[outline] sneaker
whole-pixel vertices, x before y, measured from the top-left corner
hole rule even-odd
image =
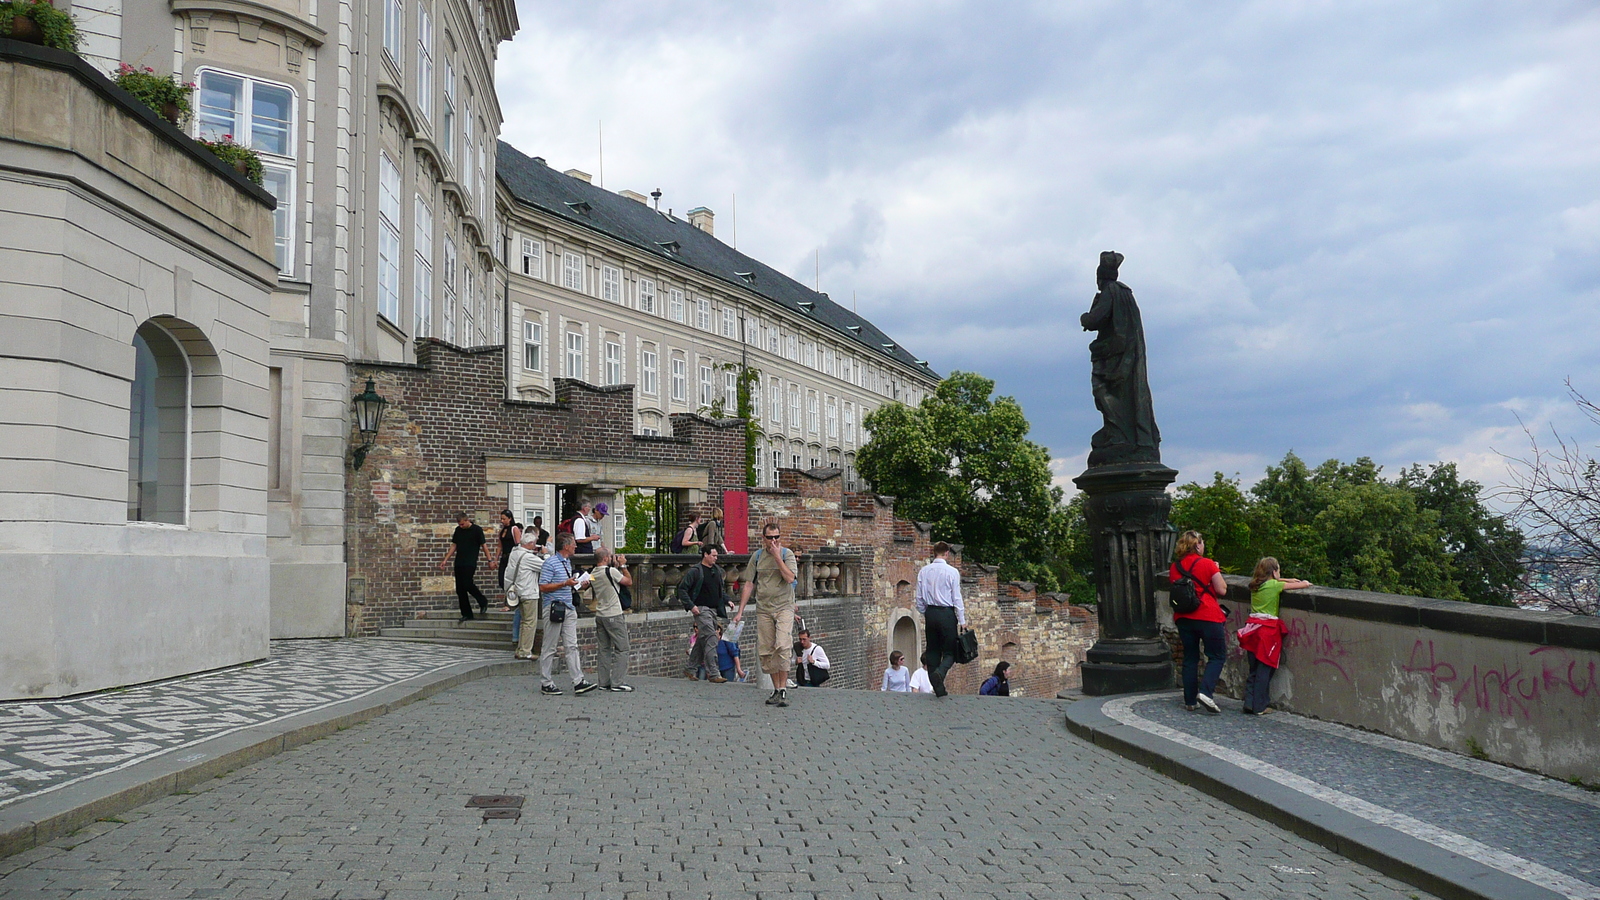
[[[765,700],[766,705],[775,705],[779,704],[781,691],[776,689],[775,689],[766,701]]]
[[[599,687],[596,683],[581,682],[573,686],[573,692],[576,694],[583,694],[597,689]]]
[[[632,686],[624,684],[619,684],[617,685],[611,685],[603,687],[605,690],[613,692],[632,692],[635,690]]]
[[[719,675],[708,678],[707,680],[711,683],[719,684],[727,682],[727,679]]]
[[[778,698],[775,705],[779,707],[787,707],[789,704],[787,700],[787,690],[778,691]]]
[[[1220,713],[1221,709],[1214,699],[1208,695],[1202,693],[1197,695],[1197,699],[1200,705],[1212,713]]]
[[[789,678],[786,685],[787,689],[797,689],[798,685],[794,679]]]
[[[1183,709],[1189,712],[1198,712],[1198,706],[1194,704],[1184,704]]]
[[[563,694],[563,691],[554,685],[552,684],[541,686],[541,693],[545,695],[559,695]]]

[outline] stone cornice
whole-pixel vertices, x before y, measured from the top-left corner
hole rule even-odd
[[[220,13],[258,20],[275,26],[315,47],[320,46],[326,41],[327,32],[303,19],[280,9],[250,0],[170,0],[170,9],[175,14],[197,12],[216,14]]]

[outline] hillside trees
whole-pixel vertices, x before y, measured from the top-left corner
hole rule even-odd
[[[1194,528],[1207,536],[1208,551],[1226,571],[1247,575],[1261,556],[1277,556],[1286,574],[1332,586],[1508,606],[1521,573],[1522,535],[1511,523],[1484,507],[1480,485],[1461,479],[1454,463],[1411,466],[1395,480],[1383,479],[1380,467],[1364,456],[1349,464],[1331,459],[1312,469],[1291,452],[1246,493],[1237,481],[1217,473],[1210,484],[1190,483],[1177,488],[1172,522],[1181,529]]]

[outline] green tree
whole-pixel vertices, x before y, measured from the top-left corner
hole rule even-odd
[[[1270,507],[1255,501],[1241,490],[1238,478],[1230,479],[1218,471],[1210,484],[1189,483],[1176,488],[1171,517],[1172,525],[1180,531],[1195,530],[1205,536],[1207,547],[1207,555],[1216,560],[1224,572],[1231,574],[1249,574],[1260,557],[1277,553],[1282,524]]]
[[[1373,482],[1349,485],[1334,493],[1328,506],[1318,514],[1314,527],[1323,536],[1331,569],[1329,583],[1346,588],[1457,600],[1466,599],[1455,582],[1436,512],[1419,507],[1413,493],[1394,483]]]
[[[1048,530],[1049,544],[1046,565],[1053,577],[1055,589],[1069,595],[1072,602],[1078,605],[1093,605],[1097,600],[1094,578],[1093,545],[1085,511],[1085,495],[1079,493],[1052,511],[1052,522]]]
[[[1523,576],[1526,542],[1524,536],[1505,516],[1491,513],[1481,501],[1482,487],[1472,480],[1461,480],[1455,463],[1438,463],[1425,469],[1419,464],[1402,471],[1399,483],[1414,495],[1419,506],[1437,513],[1446,551],[1450,556],[1455,580],[1466,599],[1476,603],[1510,606],[1512,594]]]
[[[1058,585],[1050,564],[1052,546],[1061,544],[1051,533],[1067,520],[1057,513],[1063,493],[1051,485],[1047,449],[1026,439],[1030,428],[1019,404],[1011,397],[993,397],[994,382],[975,373],[953,372],[916,408],[894,403],[884,405],[865,419],[872,437],[857,455],[857,468],[879,493],[895,496],[898,515],[932,524],[934,537],[964,545],[967,560],[999,566],[1001,579],[1029,579],[1050,590]]]

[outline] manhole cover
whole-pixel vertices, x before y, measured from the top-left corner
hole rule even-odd
[[[564,721],[571,722],[589,722],[591,721],[590,717],[569,717]]]
[[[520,818],[520,809],[510,808],[491,808],[483,810],[483,820],[506,819],[515,820]]]
[[[473,797],[465,804],[469,808],[519,808],[523,805],[524,797],[516,795],[478,795]]]

